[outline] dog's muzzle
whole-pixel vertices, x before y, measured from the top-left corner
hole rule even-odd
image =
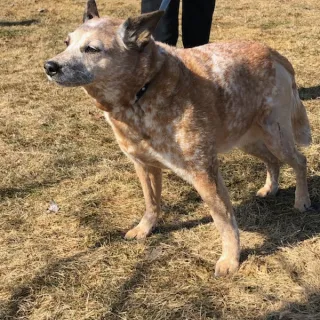
[[[44,68],[47,74],[48,75],[52,77],[53,76],[57,74],[61,68],[59,64],[53,61],[46,61],[44,65]]]

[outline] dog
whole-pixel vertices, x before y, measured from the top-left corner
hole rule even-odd
[[[305,108],[299,98],[293,68],[290,62],[276,51],[260,43],[247,41],[239,41],[209,44],[191,49],[179,49],[154,41],[152,35],[164,11],[158,11],[130,18],[125,21],[106,17],[100,18],[95,1],[89,0],[86,6],[83,24],[66,38],[66,50],[46,62],[44,67],[49,79],[62,86],[81,86],[93,99],[98,108],[104,111],[105,117],[111,126],[121,150],[132,160],[141,183],[145,199],[146,211],[138,225],[126,233],[125,239],[142,239],[149,235],[156,224],[160,209],[162,169],[170,169],[193,186],[209,207],[215,224],[221,236],[222,254],[216,264],[215,276],[223,276],[234,273],[238,269],[240,250],[239,234],[231,202],[220,172],[217,155],[236,147],[260,159],[266,164],[267,176],[265,184],[256,194],[261,197],[274,194],[278,191],[279,170],[281,163],[287,163],[293,168],[296,176],[295,208],[303,212],[311,206],[306,179],[306,157],[297,150],[296,145],[309,145],[311,141],[310,127]]]

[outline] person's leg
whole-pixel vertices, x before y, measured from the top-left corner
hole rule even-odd
[[[178,28],[179,20],[178,22],[179,6],[180,0],[172,0],[169,5],[164,15],[161,19],[153,35],[156,41],[158,41],[174,46],[176,45],[178,37]],[[146,13],[158,10],[161,4],[162,0],[141,0],[141,13]]]
[[[182,23],[182,34],[183,44],[185,48],[188,48],[202,45],[208,43],[209,39],[212,20],[212,16],[214,11],[215,5],[215,0],[183,0]]]

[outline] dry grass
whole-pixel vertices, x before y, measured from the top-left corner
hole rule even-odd
[[[223,171],[235,209],[241,231],[243,263],[239,272],[232,278],[214,279],[213,269],[220,252],[219,237],[208,217],[208,211],[192,188],[169,172],[164,175],[163,212],[159,228],[145,243],[126,242],[122,233],[139,220],[144,208],[142,193],[132,166],[117,147],[111,131],[91,102],[80,89],[62,89],[48,83],[42,69],[43,61],[62,50],[64,36],[77,26],[81,19],[84,1],[13,0],[1,3],[0,34],[1,49],[0,118],[0,197],[0,319],[51,319],[266,319],[320,319],[320,211],[300,214],[292,209],[294,197],[294,179],[291,169],[284,167],[281,180],[282,189],[277,197],[261,200],[254,198],[254,192],[264,183],[264,165],[237,151],[222,157]],[[214,18],[212,40],[240,38],[261,40],[285,54],[294,64],[313,128],[314,144],[305,151],[309,162],[308,178],[313,202],[320,202],[320,167],[319,162],[320,140],[320,100],[310,99],[320,95],[319,78],[320,5],[318,0],[288,1],[218,0]],[[100,11],[104,14],[123,17],[139,12],[139,0],[99,2]],[[47,209],[52,198],[61,208],[58,213],[49,213]],[[29,22],[13,25],[6,23],[35,19],[38,23]]]

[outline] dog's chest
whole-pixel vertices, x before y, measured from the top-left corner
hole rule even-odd
[[[179,161],[178,156],[174,147],[173,135],[173,130],[172,125],[158,119],[156,113],[150,110],[132,109],[121,111],[115,117],[111,114],[105,112],[105,118],[111,126],[121,149],[129,158],[150,165],[161,167],[169,167]]]

